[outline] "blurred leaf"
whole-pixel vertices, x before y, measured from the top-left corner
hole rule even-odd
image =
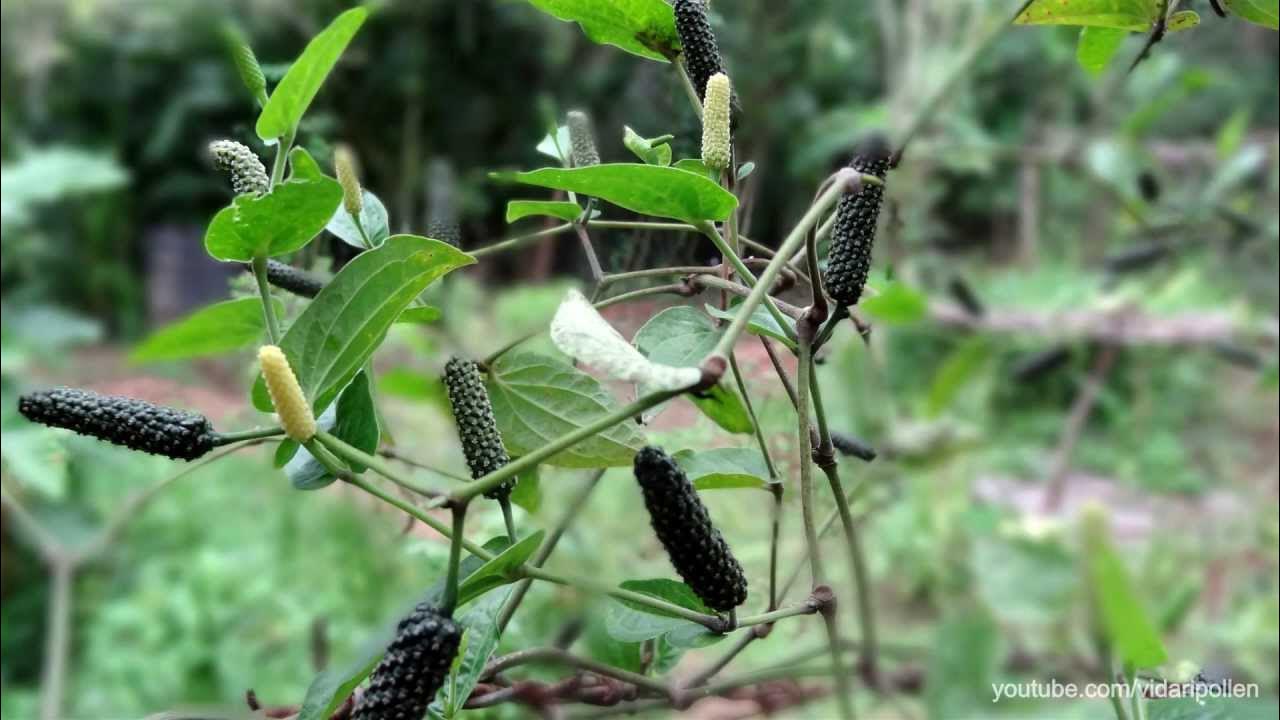
[[[1124,664],[1140,668],[1156,667],[1166,661],[1167,653],[1149,615],[1143,607],[1121,558],[1112,547],[1104,511],[1095,508],[1087,514],[1084,521],[1084,548],[1088,585],[1102,630]]]
[[[542,493],[540,485],[540,475],[539,466],[535,466],[518,474],[516,484],[509,498],[513,504],[532,514],[538,511],[542,503]]]
[[[975,336],[967,340],[951,352],[935,374],[930,387],[926,402],[926,414],[930,417],[935,417],[950,406],[956,396],[985,366],[991,355],[990,345],[985,337]]]
[[[511,572],[526,561],[536,550],[545,534],[544,530],[539,530],[505,549],[495,557],[478,568],[463,582],[459,584],[457,604],[460,606],[493,589],[516,581],[521,578]]]
[[[723,333],[708,316],[689,306],[678,306],[663,310],[648,321],[637,332],[633,340],[636,349],[652,362],[671,367],[695,369],[712,350]],[[690,393],[686,396],[709,418],[723,429],[732,433],[751,433],[754,428],[744,403],[737,393],[723,381],[705,392]],[[637,394],[642,396],[663,388],[642,382],[637,384]]]
[[[1177,32],[1187,30],[1196,27],[1200,24],[1200,16],[1195,11],[1189,10],[1182,10],[1174,13],[1167,18],[1166,28],[1168,32]]]
[[[568,125],[561,125],[556,128],[554,137],[549,133],[542,139],[536,147],[537,151],[559,161],[564,166],[570,165],[570,143]]]
[[[1274,30],[1280,30],[1280,0],[1220,0],[1229,12],[1236,15],[1249,22]]]
[[[362,203],[360,215],[360,222],[369,242],[366,244],[360,230],[342,203],[338,205],[325,228],[329,232],[351,246],[361,250],[378,246],[390,235],[388,215],[384,205],[373,193],[367,190],[362,190]]]
[[[336,405],[327,410],[318,420],[319,424],[338,438],[359,449],[371,454],[376,452],[381,436],[377,415],[370,388],[370,382],[365,372],[361,370],[339,395]],[[301,490],[315,490],[331,484],[336,478],[303,447],[285,467],[286,473],[295,488]],[[350,468],[358,474],[366,469],[359,465],[354,465]]]
[[[1250,125],[1252,113],[1250,107],[1245,106],[1238,109],[1223,123],[1216,136],[1216,154],[1219,161],[1225,161],[1236,153],[1239,149],[1245,138]]]
[[[1154,0],[1035,0],[1014,20],[1015,24],[1032,25],[1074,25],[1113,28],[1137,32],[1149,31],[1158,16],[1158,3]]]
[[[1127,30],[1103,27],[1084,27],[1081,32],[1077,48],[1077,60],[1082,67],[1093,75],[1099,75],[1110,62],[1129,33]]]
[[[4,430],[4,443],[0,443],[0,456],[8,473],[18,480],[24,488],[34,491],[51,500],[61,500],[65,496],[68,472],[68,454],[62,442],[62,436],[67,432],[36,425],[28,425]]]
[[[280,344],[297,376],[301,386],[316,412],[322,412],[337,392],[372,355],[397,317],[427,286],[442,275],[474,261],[471,257],[444,242],[410,235],[396,235],[387,239],[381,247],[362,253],[341,269],[307,306],[286,332]],[[260,375],[253,391],[254,406],[270,412],[271,404]]]
[[[378,388],[382,392],[404,398],[421,401],[435,402],[445,397],[445,390],[442,381],[437,377],[425,375],[406,368],[395,368],[380,375],[378,379]]]
[[[234,199],[232,205],[218,212],[208,226],[204,241],[207,252],[217,260],[248,262],[258,255],[271,256],[286,254],[302,248],[324,229],[341,202],[342,190],[336,181],[326,177],[301,179],[294,178],[277,185],[270,193],[261,196],[241,195]]]
[[[756,163],[753,161],[744,162],[738,169],[737,174],[737,180],[740,182],[750,176],[756,167]]]
[[[685,472],[698,491],[722,489],[753,488],[764,489],[768,487],[768,469],[760,450],[752,448],[716,448],[707,450],[686,449],[676,453],[673,457]]]
[[[440,320],[442,316],[442,311],[437,307],[426,305],[408,307],[400,313],[395,322],[406,324],[431,324]]]
[[[72,146],[53,145],[28,150],[16,161],[0,167],[3,182],[0,186],[0,222],[6,228],[31,222],[31,213],[37,205],[53,202],[67,197],[108,191],[121,187],[130,180],[125,168],[109,155]]]
[[[203,308],[173,323],[155,331],[136,346],[128,357],[131,363],[144,363],[197,358],[233,352],[262,341],[264,330],[264,316],[262,303],[259,297],[249,297],[217,303]],[[284,312],[283,302],[272,300],[278,317]]]
[[[624,126],[624,133],[623,142],[625,147],[648,165],[665,166],[671,165],[672,151],[668,142],[672,136],[666,135],[651,139],[642,137],[628,126]]]
[[[285,136],[294,130],[337,61],[368,15],[368,9],[357,7],[342,13],[324,30],[314,37],[272,92],[256,123],[256,131],[261,140],[272,141]]]
[[[665,613],[649,606],[611,597],[611,602],[606,613],[605,626],[610,637],[622,642],[638,642],[654,638],[665,637],[677,647],[697,647],[716,642],[725,636],[713,634],[700,624]],[[623,589],[646,594],[701,613],[713,614],[685,583],[668,579],[650,579],[646,580],[629,580],[620,584]]]
[[[873,319],[891,325],[899,325],[917,322],[925,317],[928,306],[927,298],[920,292],[900,282],[890,281],[880,287],[880,291],[877,295],[862,298],[857,306]]]
[[[543,216],[559,218],[568,222],[576,221],[582,214],[583,210],[577,203],[569,201],[551,201],[513,200],[508,203],[506,213],[506,223],[512,223],[524,218],[534,216]]]
[[[614,45],[628,52],[654,60],[665,61],[677,53],[680,46],[671,6],[662,0],[528,0],[532,5],[560,20],[577,22],[589,39],[597,43]]]
[[[1272,720],[1277,717],[1277,705],[1274,699],[1205,697],[1202,701],[1192,697],[1174,699],[1152,699],[1145,702],[1146,720]]]
[[[499,430],[510,453],[514,456],[526,455],[558,437],[582,427],[611,413],[617,407],[613,398],[597,380],[559,359],[527,352],[514,352],[503,355],[490,369],[487,384]],[[644,439],[632,423],[620,423],[609,430],[584,441],[548,459],[545,464],[566,467],[592,468],[629,465],[634,455],[644,444]]]
[[[989,708],[991,701],[991,683],[998,661],[998,628],[992,618],[983,610],[973,609],[964,613],[955,613],[942,621],[935,632],[932,657],[929,662],[926,701],[929,717],[938,718],[977,716],[980,708]]]
[[[1057,542],[1026,539],[1003,539],[986,537],[975,540],[970,565],[979,596],[1001,622],[1035,626],[1047,626],[1062,619],[1069,610],[1077,588],[1078,579],[1074,558]]]
[[[524,172],[491,172],[493,179],[573,192],[601,199],[637,213],[692,222],[707,220],[724,221],[738,204],[736,198],[709,178],[675,168],[640,164],[616,163],[574,168],[546,168]]]
[[[256,56],[240,28],[229,21],[220,26],[220,34],[240,78],[243,84],[253,98],[261,105],[265,105],[268,100],[265,77]]]
[[[746,328],[749,333],[774,339],[782,343],[794,351],[797,347],[795,340],[792,339],[764,305],[759,305],[753,312]],[[736,300],[727,311],[709,304],[704,305],[705,311],[715,318],[731,320],[736,316],[736,311],[742,302]],[[787,318],[789,329],[793,335],[795,331],[794,320]]]
[[[719,172],[708,167],[698,158],[685,158],[675,162],[674,167],[678,169],[705,177],[714,182],[718,182]]]
[[[1223,199],[1223,196],[1241,184],[1256,173],[1267,161],[1267,150],[1258,145],[1251,145],[1243,148],[1218,166],[1212,177],[1200,194],[1202,203],[1211,205]]]

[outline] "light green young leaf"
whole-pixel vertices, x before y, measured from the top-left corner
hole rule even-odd
[[[768,470],[762,454],[756,448],[715,448],[707,450],[686,449],[676,453],[673,457],[685,472],[696,489],[701,491],[721,489],[754,488],[768,488]]]
[[[567,125],[561,125],[556,128],[556,133],[554,137],[549,133],[542,139],[536,147],[537,151],[558,161],[563,165],[567,166],[571,163],[570,154],[570,137]]]
[[[342,204],[336,208],[325,229],[349,245],[362,250],[380,245],[390,234],[388,215],[384,205],[377,196],[367,190],[362,190],[362,203],[360,215],[360,228],[355,222]],[[364,231],[364,235],[359,231],[362,227]],[[365,243],[365,235],[368,239],[368,244]]]
[[[1149,31],[1158,17],[1158,2],[1154,0],[1035,0],[1014,20],[1015,24],[1034,25],[1071,25],[1113,28],[1136,32]]]
[[[396,319],[396,324],[431,324],[440,320],[442,316],[442,311],[437,307],[426,305],[407,307]]]
[[[618,407],[613,398],[598,381],[561,359],[530,353],[506,353],[490,368],[487,385],[500,433],[509,452],[517,457],[531,452],[560,436],[580,428],[613,412]],[[621,423],[550,458],[545,464],[563,467],[593,468],[630,465],[635,453],[644,445],[644,438],[631,423]]]
[[[379,248],[362,253],[338,272],[289,328],[280,344],[315,411],[321,413],[337,393],[373,353],[397,317],[434,280],[455,269],[475,262],[472,257],[441,241],[410,235],[396,235],[387,239]],[[260,376],[254,388],[254,405],[265,412],[272,408]]]
[[[1082,28],[1077,47],[1077,59],[1082,68],[1095,76],[1101,73],[1110,62],[1129,33],[1127,30],[1095,26]]]
[[[264,331],[264,315],[260,298],[251,297],[220,302],[201,309],[173,323],[155,331],[136,346],[128,357],[131,363],[143,363],[189,359],[233,352],[260,341]],[[277,315],[283,313],[283,304],[275,299],[274,304]]]
[[[639,135],[629,126],[624,126],[624,146],[648,165],[667,166],[671,164],[672,152],[669,142],[671,135],[665,135],[658,138],[645,138]]]
[[[1236,15],[1249,22],[1274,30],[1280,30],[1280,0],[1221,0],[1228,12]]]
[[[1150,616],[1144,608],[1125,565],[1111,544],[1106,517],[1102,509],[1093,509],[1087,513],[1084,522],[1084,551],[1089,592],[1102,630],[1124,664],[1140,668],[1151,668],[1166,662],[1167,654]]]
[[[685,158],[675,162],[674,168],[682,170],[706,177],[714,182],[718,182],[719,172],[708,167],[698,158]]]
[[[976,336],[967,340],[951,352],[935,374],[930,386],[926,402],[926,414],[930,417],[935,417],[948,407],[966,384],[980,372],[992,355],[989,343],[985,337]]]
[[[1187,30],[1196,27],[1200,24],[1200,18],[1199,14],[1191,10],[1183,10],[1174,13],[1169,17],[1166,24],[1166,28],[1168,32],[1177,32]]]
[[[256,132],[261,139],[269,141],[284,137],[293,131],[342,53],[366,19],[369,11],[361,6],[340,14],[327,28],[313,38],[273,91],[256,123]]]
[[[568,201],[511,200],[508,204],[506,212],[506,223],[512,223],[524,218],[534,216],[541,216],[554,217],[569,222],[577,220],[583,213],[583,209],[576,203]]]
[[[746,328],[748,333],[777,340],[793,350],[797,350],[797,345],[768,310],[761,305],[754,310]],[[704,304],[704,309],[715,318],[731,320],[735,317],[739,303],[735,303],[727,311],[708,304]],[[786,318],[792,334],[795,330],[794,321],[790,318]]]
[[[525,172],[498,172],[490,175],[496,179],[573,192],[601,199],[640,214],[677,219],[692,223],[707,220],[724,221],[737,205],[737,199],[709,178],[675,168],[640,164],[619,163],[573,168],[546,168]]]
[[[890,281],[880,287],[877,295],[861,299],[858,307],[875,320],[892,325],[907,324],[919,321],[925,316],[928,306],[927,298],[920,292],[898,281]]]
[[[539,546],[546,531],[540,530],[523,538],[480,567],[459,585],[457,602],[459,606],[497,587],[514,582],[520,578],[511,572],[525,562]]]
[[[614,45],[628,52],[647,58],[664,62],[675,56],[680,47],[671,6],[662,0],[528,0],[533,6],[561,20],[576,22],[590,39],[597,43]]]
[[[325,177],[288,180],[278,185],[268,194],[260,196],[242,195],[235,198],[232,205],[218,212],[207,229],[204,241],[207,252],[216,259],[224,261],[248,262],[258,255],[270,257],[294,252],[307,244],[322,231],[341,202],[342,192],[336,181]]]

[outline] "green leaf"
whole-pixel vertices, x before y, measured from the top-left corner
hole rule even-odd
[[[567,166],[571,164],[570,149],[571,149],[569,131],[567,125],[561,125],[556,128],[555,136],[548,132],[536,147],[537,151],[558,161],[563,165]]]
[[[273,140],[286,136],[293,131],[342,53],[368,16],[367,9],[357,7],[342,13],[324,30],[313,38],[273,91],[256,124],[256,132],[262,140]]]
[[[692,223],[707,220],[724,221],[737,205],[737,199],[709,178],[675,168],[640,164],[618,163],[575,168],[546,168],[525,172],[498,172],[490,175],[496,179],[573,192],[601,199],[643,215],[672,218]]]
[[[954,399],[967,383],[985,367],[991,355],[990,345],[985,337],[975,336],[967,340],[951,352],[935,374],[931,383],[926,401],[926,414],[930,417],[935,417],[952,404]]]
[[[1072,25],[1113,28],[1136,32],[1149,31],[1157,19],[1159,10],[1157,0],[1035,0],[1014,20],[1015,24],[1036,25]]]
[[[380,392],[408,399],[436,403],[443,403],[442,407],[447,407],[446,391],[440,377],[426,375],[404,368],[396,368],[381,374],[378,380],[378,387]]]
[[[379,248],[362,253],[337,273],[288,329],[280,344],[297,376],[303,390],[316,412],[323,412],[339,388],[346,384],[378,347],[390,326],[409,304],[434,280],[455,269],[474,262],[472,257],[443,242],[412,235],[396,235],[389,238]],[[260,376],[254,388],[254,405],[268,412],[272,406]]]
[[[576,22],[592,42],[614,45],[630,53],[654,60],[665,61],[675,56],[680,47],[671,6],[662,0],[528,0],[532,5],[560,20]]]
[[[517,581],[521,578],[511,572],[524,563],[536,550],[542,541],[545,531],[540,530],[523,538],[515,544],[507,548],[491,560],[483,564],[458,586],[458,601],[459,606],[495,588]]]
[[[740,182],[749,177],[756,167],[756,163],[753,161],[749,161],[739,166],[737,173],[737,180]]]
[[[857,306],[872,318],[890,325],[897,325],[914,323],[924,318],[928,307],[927,298],[920,292],[900,282],[891,281],[880,288],[879,294],[863,298]]]
[[[431,324],[440,320],[442,316],[442,311],[437,307],[426,305],[409,307],[402,311],[395,322],[399,324]]]
[[[500,433],[509,452],[514,456],[526,455],[557,438],[600,419],[618,409],[615,400],[597,380],[560,359],[532,353],[516,353],[504,354],[490,369],[487,384]],[[546,464],[564,467],[593,468],[630,465],[634,455],[644,444],[644,438],[631,423],[623,422],[554,456]]]
[[[672,150],[668,143],[672,136],[666,135],[651,139],[642,137],[628,126],[624,126],[624,146],[648,165],[667,166],[671,164]]]
[[[497,619],[509,595],[509,591],[488,596],[467,609],[455,620],[466,630],[450,681],[446,683],[432,704],[432,709],[449,718],[456,716],[472,693],[490,658],[497,649],[500,637]]]
[[[694,647],[714,643],[723,637],[712,633],[702,625],[632,601],[611,598],[611,602],[606,613],[605,628],[610,637],[621,642],[638,642],[663,636],[680,647]],[[645,580],[629,580],[620,584],[623,589],[645,594],[702,613],[713,614],[685,583],[669,579],[649,579]]]
[[[513,200],[508,203],[506,213],[506,223],[512,223],[524,218],[534,216],[545,216],[558,218],[570,222],[577,220],[583,213],[582,209],[577,203],[569,201],[551,201]]]
[[[746,328],[747,332],[759,336],[769,337],[782,343],[792,350],[798,349],[796,343],[787,333],[774,317],[763,305],[759,305],[753,312]],[[706,312],[716,318],[730,320],[735,317],[740,301],[732,304],[729,310],[723,310],[709,304],[703,305]],[[787,318],[789,330],[794,334],[795,330],[794,320]]]
[[[760,450],[752,448],[716,448],[699,451],[688,449],[675,453],[674,458],[698,490],[749,488],[768,488],[768,469]]]
[[[1156,667],[1166,661],[1167,653],[1151,619],[1135,590],[1127,568],[1111,544],[1105,516],[1101,510],[1092,510],[1086,516],[1084,523],[1084,550],[1088,585],[1093,603],[1103,631],[1124,664],[1140,668]]]
[[[965,613],[956,613],[942,622],[935,634],[933,645],[934,650],[928,666],[929,681],[926,696],[929,717],[943,718],[980,716],[991,704],[991,681],[996,671],[999,658],[998,627],[987,612],[975,609]]]
[[[367,190],[362,190],[362,203],[360,215],[360,225],[369,239],[367,244],[355,222],[342,204],[336,208],[325,229],[349,245],[361,250],[378,246],[390,235],[388,215],[384,205],[374,194]]]
[[[636,348],[652,362],[668,366],[696,368],[713,349],[723,332],[709,317],[689,306],[678,306],[664,310],[653,317],[640,328],[633,339]],[[733,433],[751,433],[754,428],[742,399],[724,381],[708,391],[686,395],[705,415],[726,431]],[[637,394],[646,395],[651,391],[642,384]]]
[[[513,504],[532,514],[538,512],[542,503],[542,497],[539,466],[534,467],[517,474],[516,484],[511,493],[510,499]]]
[[[250,297],[221,302],[203,308],[173,323],[155,331],[136,346],[128,357],[131,363],[142,363],[178,360],[217,355],[236,351],[262,340],[264,329],[264,315],[260,298]],[[279,315],[283,313],[283,304],[274,299],[275,312]]]
[[[1280,0],[1222,0],[1223,5],[1231,13],[1236,15],[1249,22],[1274,30],[1280,30]]]
[[[1272,720],[1277,717],[1277,703],[1272,699],[1207,697],[1200,701],[1192,697],[1174,699],[1149,699],[1145,704],[1146,716],[1147,720]]]
[[[1174,13],[1167,18],[1166,28],[1168,32],[1177,32],[1187,30],[1196,27],[1200,24],[1200,18],[1199,14],[1191,10],[1183,10]]]
[[[381,435],[369,381],[365,372],[360,371],[340,394],[336,404],[325,411],[317,421],[319,425],[340,439],[357,448],[371,454],[377,450]],[[303,447],[299,453],[292,458],[285,467],[286,474],[295,488],[301,490],[320,489],[332,483],[336,478]],[[357,473],[365,471],[364,466],[355,465],[351,469]]]
[[[1250,107],[1244,106],[1235,111],[1223,124],[1219,129],[1215,137],[1216,154],[1218,161],[1224,161],[1233,156],[1241,146],[1247,134],[1250,124],[1252,112]]]
[[[207,252],[217,260],[247,262],[259,255],[270,257],[290,253],[302,248],[323,230],[341,202],[342,190],[335,180],[323,176],[315,178],[295,178],[279,184],[268,194],[260,196],[242,195],[235,198],[232,205],[216,213],[207,230],[204,241]]]
[[[708,167],[698,158],[685,158],[675,162],[674,168],[682,170],[706,177],[713,182],[718,182],[719,172]]]
[[[1127,30],[1103,27],[1084,27],[1081,31],[1077,48],[1077,59],[1082,68],[1095,76],[1101,73],[1110,62],[1129,33]]]

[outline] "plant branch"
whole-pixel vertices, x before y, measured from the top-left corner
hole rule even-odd
[[[561,233],[571,229],[576,225],[572,223],[564,223],[555,226],[534,232],[505,239],[488,246],[469,251],[471,257],[478,258],[522,247],[534,241]]]
[[[568,666],[632,684],[660,696],[671,698],[671,688],[665,682],[637,673],[614,667],[591,659],[578,656],[558,647],[541,647],[517,651],[493,659],[487,664],[480,677],[481,681],[490,679],[507,670],[524,664],[548,664]]]
[[[398,472],[380,457],[366,452],[349,444],[325,430],[317,430],[316,438],[324,447],[345,462],[358,466],[365,466],[399,486],[414,493],[427,497],[440,497],[443,493],[419,485]]]
[[[270,286],[267,275],[267,264],[268,260],[265,255],[254,256],[252,266],[259,294],[262,303],[266,329],[271,344],[278,345],[282,336],[270,290]]]
[[[445,585],[440,611],[449,617],[457,604],[458,596],[459,570],[461,559],[462,544],[465,538],[464,529],[466,513],[469,503],[460,503],[452,506],[452,533]]]
[[[213,442],[215,447],[227,445],[240,442],[277,437],[284,434],[284,430],[279,427],[257,429],[224,433],[216,433]]]

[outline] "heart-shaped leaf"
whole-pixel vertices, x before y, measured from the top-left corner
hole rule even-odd
[[[224,261],[250,262],[257,256],[269,257],[290,253],[302,248],[325,228],[342,198],[342,190],[336,181],[323,176],[302,178],[296,177],[279,184],[268,194],[257,196],[247,194],[236,197],[231,205],[216,214],[207,229],[204,242],[207,252],[216,259]]]
[[[362,202],[359,228],[343,205],[339,205],[335,210],[325,229],[349,245],[362,250],[378,246],[390,235],[388,215],[384,205],[374,194],[367,190],[362,190]]]

